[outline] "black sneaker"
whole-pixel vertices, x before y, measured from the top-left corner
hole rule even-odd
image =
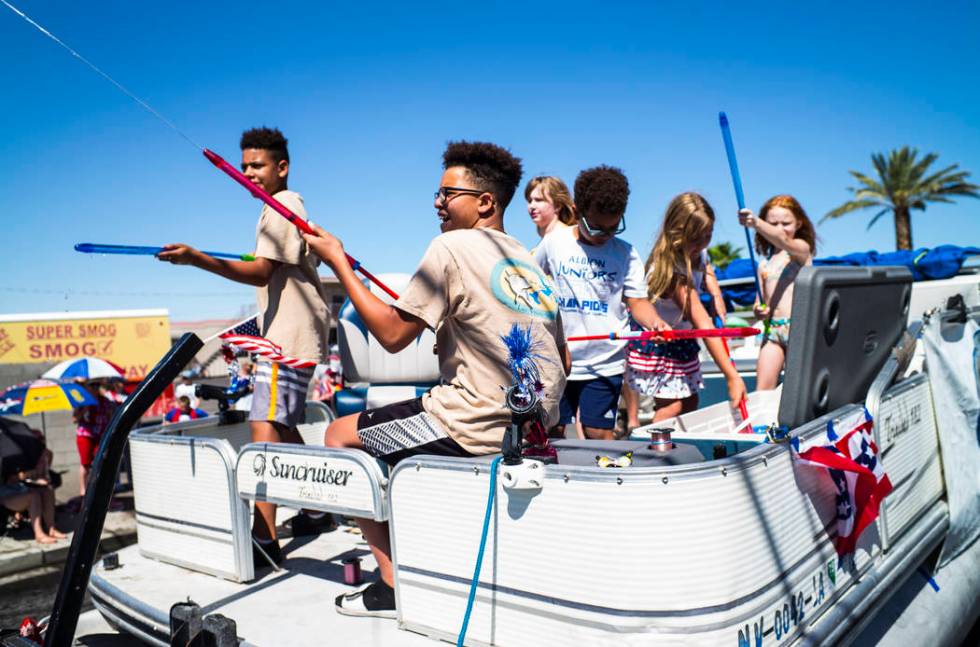
[[[338,596],[335,600],[335,606],[338,613],[350,616],[390,618],[396,618],[396,613],[394,591],[392,587],[380,579],[362,588],[349,593]]]
[[[284,560],[281,548],[277,540],[267,544],[259,544],[261,548],[277,566]],[[253,541],[252,551],[253,561],[253,566],[256,571],[261,568],[270,567],[269,560],[261,553],[256,545],[257,542]]]
[[[335,530],[337,526],[331,514],[325,513],[319,517],[313,517],[301,512],[290,519],[286,523],[290,528],[293,537],[308,536],[314,536]]]

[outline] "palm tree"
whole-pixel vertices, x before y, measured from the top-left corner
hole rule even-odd
[[[729,242],[722,242],[708,248],[708,253],[711,264],[719,269],[725,269],[732,261],[741,257],[742,247],[735,248],[733,244]]]
[[[890,152],[887,159],[881,153],[872,155],[872,162],[879,178],[875,179],[851,169],[850,174],[860,182],[860,186],[847,188],[855,197],[826,214],[820,221],[838,217],[853,211],[869,208],[880,208],[868,224],[868,229],[881,217],[890,211],[894,214],[896,241],[897,249],[912,250],[912,242],[910,216],[911,210],[925,210],[928,202],[939,202],[952,203],[951,196],[979,197],[980,186],[965,181],[971,174],[965,171],[957,171],[958,165],[954,164],[927,176],[927,169],[939,156],[932,152],[917,160],[918,150],[907,146]]]

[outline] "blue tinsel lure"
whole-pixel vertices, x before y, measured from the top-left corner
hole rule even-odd
[[[529,395],[533,394],[540,396],[543,391],[543,386],[538,368],[535,362],[535,358],[539,357],[534,351],[535,344],[532,339],[531,326],[523,327],[515,322],[506,336],[500,336],[508,351],[508,363],[513,379],[513,384],[519,392]]]

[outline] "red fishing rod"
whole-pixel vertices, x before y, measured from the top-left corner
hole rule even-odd
[[[742,338],[758,335],[761,331],[755,328],[724,328],[720,327],[712,329],[696,329],[661,331],[638,331],[614,332],[603,335],[574,336],[566,338],[567,342],[598,340],[639,340],[660,339],[664,341],[671,341],[687,339],[720,338],[723,344],[725,353],[732,362],[727,342],[727,338]],[[747,421],[749,416],[746,403],[744,399],[737,404],[743,421]]]
[[[746,399],[741,399],[738,404],[739,410],[743,420],[743,423],[748,421],[749,416],[747,406]],[[731,356],[730,350],[726,339],[722,338],[721,340],[725,354],[737,372],[737,366],[734,359]],[[722,318],[716,314],[715,319],[716,326],[722,322]],[[750,329],[756,331],[757,335],[759,331],[756,329]],[[750,426],[748,430],[752,430]]]
[[[660,331],[637,331],[615,332],[605,334],[567,337],[566,341],[570,342],[577,341],[602,340],[646,340],[659,338],[665,341],[672,341],[686,339],[719,338],[741,338],[754,336],[760,334],[759,330],[755,328],[738,327],[738,328],[695,329]]]
[[[278,201],[274,197],[257,185],[252,182],[242,173],[226,161],[219,155],[206,148],[202,148],[202,153],[211,163],[249,191],[256,198],[262,201],[285,218],[304,234],[316,235],[308,223]],[[398,300],[398,295],[371,273],[362,267],[359,261],[345,253],[347,260],[355,271],[359,271],[367,279],[394,299]]]

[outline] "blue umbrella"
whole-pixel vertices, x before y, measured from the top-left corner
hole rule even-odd
[[[82,406],[99,404],[88,390],[79,384],[54,382],[42,379],[10,387],[0,394],[0,414],[28,415],[55,410],[70,410]]]

